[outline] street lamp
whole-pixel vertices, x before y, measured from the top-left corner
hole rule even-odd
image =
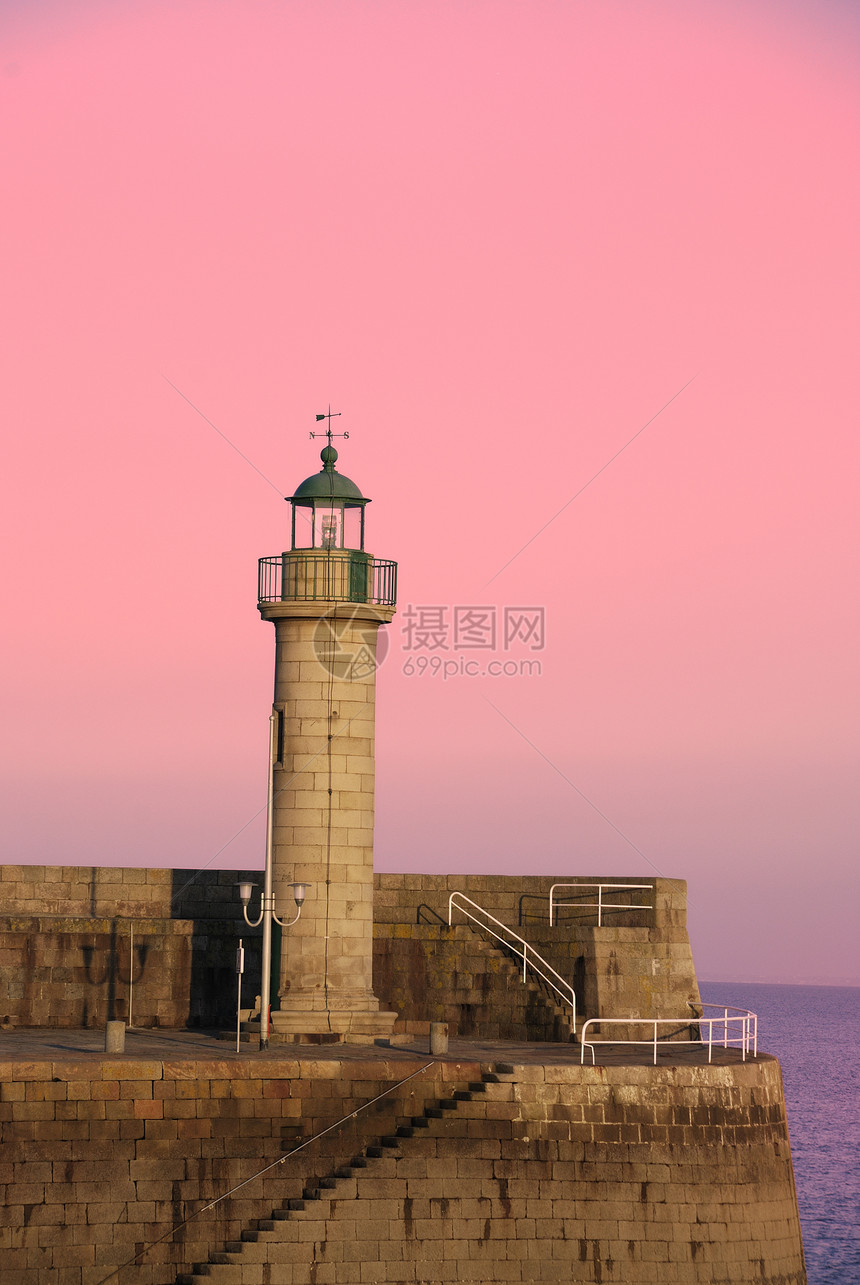
[[[263,926],[262,956],[260,1049],[267,1049],[269,1042],[269,1019],[272,946],[272,920],[282,927],[289,927],[298,922],[309,884],[298,882],[287,885],[292,888],[297,910],[293,919],[284,922],[276,913],[273,886],[272,858],[274,770],[276,740],[277,714],[274,710],[270,716],[269,759],[265,872],[260,912],[253,922],[248,915],[248,909],[255,882],[248,880],[239,881],[238,890],[245,921],[251,927]]]
[[[238,885],[240,899],[242,903],[245,921],[252,928],[259,926],[262,921],[266,908],[266,897],[265,893],[261,895],[261,907],[259,916],[252,922],[248,917],[248,909],[253,889],[257,886],[253,881],[240,881]],[[286,886],[292,888],[297,908],[297,912],[294,918],[288,921],[281,920],[274,909],[274,894],[271,895],[271,912],[273,920],[282,927],[292,926],[299,918],[306,894],[307,884],[297,882]]]

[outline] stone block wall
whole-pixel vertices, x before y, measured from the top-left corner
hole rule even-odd
[[[235,951],[240,935],[245,940],[249,1007],[259,986],[259,935],[242,922],[234,872],[149,870],[126,868],[38,867],[0,866],[0,1026],[88,1027],[131,1016],[135,1026],[211,1026],[235,1020]]]
[[[375,879],[375,918],[377,922],[408,922],[407,915],[423,908],[426,918],[436,917],[447,922],[449,895],[461,891],[502,922],[520,932],[527,938],[536,927],[549,925],[549,893],[552,885],[572,876],[514,876],[465,874],[437,875],[413,874],[376,874]],[[664,927],[670,923],[686,927],[686,885],[680,880],[576,875],[579,883],[646,884],[647,888],[640,892],[619,891],[611,895],[613,901],[631,903],[651,903],[651,910],[609,910],[605,922],[636,927]],[[570,906],[559,911],[559,919],[566,923],[597,924],[597,912],[589,908]],[[596,889],[577,894],[576,888],[558,891],[557,897],[562,900],[582,895],[590,901],[598,899]]]
[[[244,871],[145,869],[120,867],[0,865],[0,914],[39,917],[56,916],[81,918],[118,919],[217,920],[239,924],[243,921],[235,885]]]
[[[459,890],[521,936],[543,956],[562,977],[571,982],[576,993],[578,1017],[689,1017],[697,1011],[700,999],[686,924],[686,884],[682,880],[599,877],[602,883],[648,883],[651,891],[613,893],[612,900],[651,903],[652,910],[612,910],[598,928],[596,910],[571,907],[560,912],[559,921],[550,927],[548,896],[555,877],[376,875],[376,966],[383,978],[419,977],[418,945],[428,953],[423,985],[394,986],[390,998],[386,992],[387,979],[380,981],[380,995],[399,1011],[402,1020],[420,1020],[432,995],[432,976],[453,949],[446,941],[449,893]],[[471,965],[464,957],[458,968],[468,974]],[[456,910],[454,923],[470,922]],[[483,976],[478,984],[491,987],[492,980]],[[454,976],[457,965],[451,965],[446,975]],[[594,892],[585,892],[588,900],[596,900]],[[583,875],[583,883],[599,881]],[[576,895],[575,889],[561,895]]]
[[[192,952],[191,925],[159,920],[134,920],[134,938],[129,931],[131,920],[77,919],[70,917],[37,917],[11,916],[0,918],[0,1025],[32,1027],[51,1025],[63,1028],[101,1027],[111,1019],[133,1020],[136,1025],[179,1027],[188,1023]]]
[[[277,1161],[295,1147],[393,1086],[423,1064],[410,1058],[390,1063],[385,1060],[271,1059],[170,1062],[92,1055],[88,1058],[0,1064],[0,1277],[18,1285],[99,1285],[113,1268],[123,1265],[121,1285],[171,1285],[183,1264],[204,1261],[283,1199],[299,1197],[305,1185],[423,1108],[447,1078],[462,1080],[462,1067],[439,1067],[429,1080],[416,1079],[260,1179],[185,1228],[137,1264],[129,1263],[136,1253],[208,1203]]]
[[[147,1247],[209,1202],[278,1159],[299,1137],[308,1137],[423,1065],[402,1055],[389,1061],[347,1059],[143,1062],[131,1059],[1,1064],[0,1263],[14,1285],[99,1285],[122,1263],[121,1285],[168,1285],[203,1262],[211,1285],[346,1285],[363,1282],[514,1281],[620,1282],[624,1285],[806,1285],[779,1069],[768,1056],[735,1065],[589,1068],[575,1064],[498,1066],[495,1080],[470,1096],[462,1092],[489,1072],[479,1063],[438,1062],[370,1109],[275,1167],[144,1254]],[[453,1106],[358,1169],[342,1170],[360,1149],[444,1099]],[[327,1173],[333,1177],[319,1199],[287,1213],[282,1206]]]
[[[570,1038],[570,1015],[558,1007],[534,984],[523,986],[521,968],[504,957],[468,927],[449,928],[429,925],[377,923],[374,930],[374,985],[379,995],[399,1016],[394,1032],[427,1033],[430,1022],[446,1022],[453,1037],[511,1040],[564,1041]]]
[[[133,1021],[140,1026],[218,1025],[232,1022],[234,952],[240,935],[247,948],[246,989],[249,1006],[259,989],[259,934],[243,922],[235,886],[240,872],[2,866],[0,876],[0,1025],[100,1026],[111,1017],[127,1018],[134,974]],[[459,889],[531,943],[576,990],[579,1016],[685,1016],[699,999],[686,925],[685,884],[677,880],[629,878],[601,882],[649,884],[650,892],[617,892],[612,900],[651,903],[651,910],[613,909],[599,928],[593,909],[564,907],[555,926],[548,923],[548,893],[554,877],[375,875],[374,992],[408,1023],[449,1020],[464,1034],[497,1028],[511,1032],[506,1038],[547,1038],[539,1031],[555,1029],[542,1004],[512,987],[506,992],[507,1018],[489,996],[495,965],[445,927],[449,892]],[[442,995],[446,979],[459,985],[461,994]],[[447,1018],[435,1017],[448,1006]]]

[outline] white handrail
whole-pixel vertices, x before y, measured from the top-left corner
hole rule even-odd
[[[452,925],[452,916],[456,898],[457,907],[467,917],[523,959],[523,983],[527,981],[527,971],[529,967],[571,1007],[571,1029],[575,1032],[576,1014],[576,999],[573,986],[569,983],[521,937],[475,902],[456,890],[449,895],[448,926]],[[469,911],[462,903],[466,903],[483,916],[483,921]],[[490,922],[508,936],[503,936],[491,927]]]
[[[598,927],[602,927],[602,914],[604,908],[630,910],[643,909],[650,910],[653,906],[624,903],[605,903],[602,890],[653,890],[653,885],[635,884],[568,882],[558,882],[551,886],[549,896],[549,925],[554,926],[554,910],[566,907],[573,907],[598,910]],[[598,889],[598,900],[594,903],[585,903],[578,900],[563,903],[554,901],[555,890],[559,888],[575,888],[586,889]]]
[[[580,1037],[581,1047],[581,1065],[584,1061],[586,1046],[591,1050],[592,1065],[595,1064],[595,1044],[602,1043],[617,1045],[645,1045],[653,1047],[653,1064],[657,1064],[658,1026],[699,1026],[701,1036],[702,1028],[707,1027],[707,1038],[692,1039],[682,1044],[699,1044],[708,1048],[708,1062],[711,1063],[713,1047],[740,1048],[744,1062],[748,1053],[757,1056],[757,1015],[747,1010],[728,1006],[706,1003],[701,1005],[703,1012],[702,1016],[656,1019],[636,1017],[620,1018],[589,1018],[583,1025]],[[587,1031],[590,1026],[599,1023],[603,1025],[632,1025],[653,1027],[653,1034],[650,1038],[629,1040],[613,1039],[587,1040]],[[704,1017],[705,1008],[721,1010],[722,1016]],[[722,1026],[722,1039],[714,1034],[714,1028]],[[739,1028],[736,1034],[733,1029],[735,1025]]]

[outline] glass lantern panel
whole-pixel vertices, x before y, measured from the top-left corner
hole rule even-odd
[[[363,549],[362,515],[363,511],[362,506],[350,507],[345,510],[344,546],[349,549],[358,550]]]
[[[343,548],[343,513],[342,508],[326,504],[315,506],[314,515],[314,547],[326,550]]]
[[[293,505],[293,539],[292,548],[297,549],[313,548],[313,511],[311,507]]]

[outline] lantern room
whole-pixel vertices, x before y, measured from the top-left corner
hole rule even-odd
[[[334,468],[338,458],[338,451],[329,443],[321,451],[322,470],[301,483],[293,496],[289,497],[292,513],[292,550],[349,551],[364,551],[365,534],[364,511],[370,500],[364,497],[355,483]]]

